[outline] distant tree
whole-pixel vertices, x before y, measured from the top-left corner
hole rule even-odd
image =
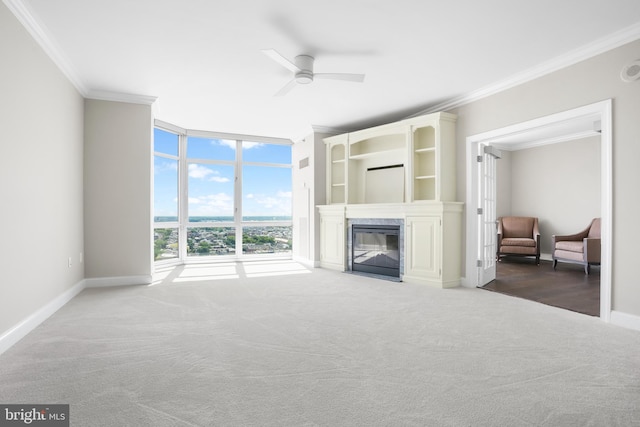
[[[276,239],[270,236],[262,235],[252,236],[245,234],[243,234],[243,243],[262,244],[274,244]]]
[[[166,242],[164,239],[160,238],[155,240],[154,245],[154,260],[156,260],[159,258],[166,246]]]
[[[210,252],[211,246],[209,242],[205,240],[204,240],[200,242],[197,249],[197,253],[203,254],[207,254]]]

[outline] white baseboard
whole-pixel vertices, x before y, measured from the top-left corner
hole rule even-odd
[[[613,310],[612,309],[610,317],[610,323],[619,326],[631,329],[640,331],[640,316],[633,315]]]
[[[88,288],[122,286],[143,285],[147,285],[152,283],[152,275],[139,275],[137,276],[124,276],[114,277],[92,278],[85,279],[87,289]]]
[[[85,279],[81,281],[42,307],[22,321],[17,324],[5,332],[0,337],[0,355],[24,337],[82,291],[86,286]]]

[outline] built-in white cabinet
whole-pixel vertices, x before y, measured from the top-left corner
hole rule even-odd
[[[456,116],[448,113],[436,113],[327,138],[325,140],[327,152],[327,204],[342,203],[352,204],[393,202],[406,203],[429,201],[455,201],[455,124]]]
[[[460,285],[460,276],[462,251],[461,232],[462,210],[463,204],[456,202],[444,202],[426,205],[423,212],[410,212],[405,218],[405,259],[403,280],[407,282],[425,284],[445,288],[454,287]]]
[[[405,267],[404,276],[423,280],[438,280],[441,274],[441,253],[440,248],[441,234],[440,230],[441,226],[441,217],[433,216],[415,217],[411,216],[406,219],[405,229],[406,231],[406,246],[412,250],[407,251],[409,256],[405,256]]]
[[[444,287],[459,286],[462,254],[462,203],[456,201],[455,115],[441,112],[408,119],[397,122],[327,138],[324,140],[327,152],[327,205],[319,206],[321,221],[321,266],[342,271],[349,270],[348,237],[350,219],[401,219],[403,224],[403,258],[401,277],[402,281]]]
[[[321,243],[320,256],[321,267],[344,271],[346,264],[346,221],[345,217],[344,206],[320,206],[320,213],[321,217],[320,224]]]

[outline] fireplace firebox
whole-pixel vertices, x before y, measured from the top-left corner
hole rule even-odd
[[[352,248],[351,267],[352,271],[395,277],[400,277],[400,248],[399,243],[400,227],[392,225],[360,225],[354,224],[352,227]]]

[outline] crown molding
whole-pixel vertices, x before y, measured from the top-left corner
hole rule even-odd
[[[633,41],[640,39],[640,22],[632,25],[584,46],[501,81],[435,105],[420,111],[406,118],[409,118],[440,111],[446,111],[498,93],[575,64]],[[90,90],[81,79],[71,63],[49,33],[45,26],[38,21],[29,6],[23,0],[1,0],[84,98],[153,105],[157,97]],[[319,126],[313,126],[313,132],[340,134],[343,130]]]
[[[22,0],[3,0],[3,2],[51,59],[83,97],[86,97],[88,91],[86,86],[62,51],[47,31],[46,27],[37,20],[29,7]]]
[[[84,98],[110,101],[123,102],[147,105],[153,105],[158,97],[151,96],[92,90],[87,87],[60,48],[56,43],[44,25],[40,23],[31,9],[23,0],[3,0],[3,2],[55,64]]]
[[[85,98],[90,99],[107,101],[131,103],[135,104],[152,105],[157,101],[157,97],[153,96],[134,94],[105,91],[95,91],[93,90],[88,92],[85,96]]]
[[[530,69],[512,76],[506,79],[430,107],[412,115],[409,118],[440,111],[446,111],[479,100],[533,80],[596,56],[636,40],[640,39],[640,23],[635,24],[613,33],[594,42],[583,46],[551,60],[540,64]]]

